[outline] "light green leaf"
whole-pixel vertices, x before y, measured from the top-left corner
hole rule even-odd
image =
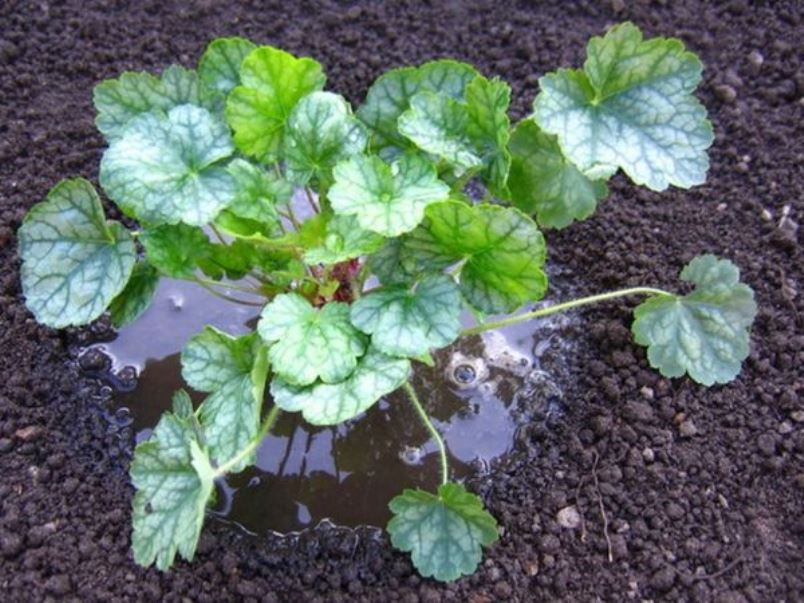
[[[259,347],[255,353],[253,363],[249,371],[229,379],[207,397],[199,409],[198,415],[203,428],[210,455],[220,465],[232,459],[258,435],[260,417],[269,367],[265,347]],[[256,452],[241,461],[231,468],[231,472],[239,472],[255,462]]]
[[[306,387],[298,387],[287,383],[280,377],[274,377],[271,386],[271,394],[277,406],[289,412],[302,412],[305,420],[313,425],[334,425],[351,419],[365,411],[383,396],[392,392],[398,388],[407,380],[410,370],[409,360],[389,357],[371,348],[360,361],[355,371],[345,381],[331,384],[319,383]]]
[[[23,293],[28,308],[32,311],[38,322],[56,328],[86,324],[99,317],[126,285],[135,265],[136,251],[133,239],[120,223],[106,220],[100,200],[93,186],[84,179],[76,178],[62,181],[49,192],[47,198],[33,207],[27,215],[19,231],[19,254],[22,260],[21,276]]]
[[[226,106],[226,118],[233,130],[235,143],[241,151],[262,161],[278,161],[288,119],[294,107],[301,98],[312,92],[323,88],[326,79],[320,64],[309,58],[297,58],[287,52],[265,45],[254,50],[243,60],[240,70],[241,85],[234,88],[229,95]]]
[[[450,60],[437,60],[415,67],[408,67],[389,71],[376,80],[369,90],[364,104],[358,109],[357,116],[372,129],[372,148],[376,149],[384,155],[392,148],[405,149],[411,147],[410,141],[400,134],[397,128],[398,117],[410,107],[410,99],[418,93],[427,91],[444,95],[459,100],[463,100],[466,84],[479,74],[471,65]]]
[[[460,272],[460,288],[467,301],[478,310],[488,313],[512,312],[524,304],[542,299],[547,289],[547,277],[543,270],[546,253],[544,238],[535,223],[517,209],[485,204],[470,206],[460,202],[449,201],[429,206],[423,226],[404,238],[401,259],[403,267],[410,274],[442,269],[454,263],[465,260]]]
[[[461,176],[464,172],[478,168],[482,165],[482,159],[478,156],[474,145],[468,134],[469,113],[465,104],[447,96],[430,92],[421,92],[410,99],[410,108],[399,117],[398,124],[399,132],[411,140],[421,149],[443,159],[454,168],[456,176]]]
[[[198,75],[201,83],[207,88],[222,94],[227,94],[240,83],[240,69],[242,62],[247,55],[257,47],[247,39],[236,37],[214,39],[207,47],[199,62],[198,69]]]
[[[351,307],[351,323],[364,332],[372,335],[372,345],[387,355],[418,357],[428,353],[431,348],[441,348],[455,341],[460,333],[462,301],[459,289],[452,278],[445,275],[430,275],[421,280],[413,290],[403,285],[385,287],[360,298]]]
[[[482,547],[491,545],[498,540],[497,521],[485,510],[479,497],[466,491],[462,486],[456,483],[447,483],[440,486],[437,496],[426,491],[407,489],[391,501],[389,506],[394,515],[387,527],[393,547],[410,553],[414,565],[423,577],[433,577],[440,581],[453,581],[462,576],[474,573],[482,558]]]
[[[706,110],[693,94],[701,78],[702,64],[678,39],[658,38],[644,40],[638,28],[629,22],[610,28],[605,36],[592,38],[587,47],[587,59],[582,70],[561,70],[540,78],[541,91],[534,103],[534,117],[543,130],[556,136],[565,156],[591,179],[607,178],[620,168],[637,184],[643,184],[654,190],[663,190],[672,185],[687,188],[704,182],[709,163],[706,151],[713,141],[712,126],[706,118]]]
[[[211,245],[207,236],[200,228],[181,224],[175,225],[164,225],[149,229],[142,233],[140,240],[145,249],[148,262],[158,269],[163,275],[176,278],[189,279],[193,277],[197,268],[211,254]]]
[[[133,522],[132,545],[135,561],[142,566],[148,566],[155,562],[158,569],[165,570],[171,566],[177,553],[189,561],[193,559],[203,523],[206,506],[214,487],[214,472],[207,457],[198,444],[191,418],[183,418],[167,412],[161,419],[150,439],[137,446],[130,470],[133,485],[137,490],[133,503]]]
[[[94,105],[97,111],[96,123],[97,129],[110,141],[119,137],[134,118],[145,113],[156,111],[165,112],[176,106],[183,104],[192,104],[201,106],[203,104],[199,96],[197,75],[192,71],[178,65],[171,65],[159,78],[145,72],[125,72],[115,79],[108,79],[97,85],[93,92]]]
[[[263,310],[258,327],[259,333],[265,341],[273,344],[268,351],[273,371],[287,382],[297,385],[307,385],[319,378],[326,383],[338,382],[349,376],[357,365],[357,359],[365,350],[365,337],[349,322],[349,305],[341,303],[328,303],[322,308],[315,308],[304,298],[295,293],[277,295]]]
[[[200,391],[211,392],[199,409],[198,413],[204,432],[211,458],[221,464],[232,458],[257,435],[268,367],[265,348],[254,333],[236,338],[207,325],[201,332],[190,339],[181,354],[182,376],[191,387]],[[253,455],[233,468],[236,473],[252,463],[254,459]]]
[[[305,262],[309,264],[318,264],[331,265],[372,253],[380,248],[383,244],[385,239],[376,233],[362,229],[359,225],[356,216],[335,215],[327,224],[326,236],[322,245],[308,250],[304,255]]]
[[[598,200],[609,194],[605,182],[601,180],[592,180],[583,175],[575,166],[564,157],[554,135],[544,133],[533,120],[523,120],[514,128],[509,147],[512,157],[512,162],[508,183],[513,204],[524,212],[535,215],[540,226],[551,228],[564,228],[576,220],[583,220],[594,213]]]
[[[382,247],[368,258],[369,268],[372,274],[376,275],[382,284],[387,285],[401,283],[410,283],[414,280],[414,276],[407,273],[401,263],[403,248],[403,243],[402,238],[393,238],[387,240]]]
[[[329,92],[313,92],[300,100],[291,113],[287,125],[285,148],[285,157],[288,176],[293,182],[303,185],[313,178],[328,180],[332,169],[337,162],[363,152],[367,143],[367,135],[364,127],[352,113],[348,102],[340,96]]]
[[[229,381],[241,376],[249,374],[254,364],[259,346],[256,334],[235,337],[210,326],[206,326],[201,332],[193,336],[187,343],[181,354],[182,376],[191,387],[199,391],[212,392],[221,388]]]
[[[741,363],[749,355],[749,331],[757,310],[752,289],[739,281],[739,270],[731,261],[719,259],[712,255],[703,255],[693,259],[681,272],[681,279],[695,285],[695,291],[686,295],[662,295],[651,297],[634,310],[635,319],[632,328],[637,343],[648,347],[649,363],[666,377],[680,377],[686,372],[694,381],[708,386],[714,383],[725,383],[734,379],[739,372]]]
[[[506,183],[511,162],[511,158],[507,148],[510,135],[510,121],[507,113],[510,102],[511,91],[508,84],[496,78],[489,80],[480,76],[470,82],[466,90],[466,101],[468,116],[467,132],[483,162],[482,179],[494,194],[506,199],[509,194]]]
[[[240,218],[256,222],[265,230],[272,233],[276,231],[279,221],[276,206],[287,204],[292,196],[293,189],[291,184],[286,180],[243,159],[235,159],[226,167],[234,182],[235,193],[232,201],[224,211]]]
[[[413,229],[421,222],[425,209],[429,204],[446,199],[449,193],[449,187],[438,179],[434,166],[428,161],[417,155],[407,154],[389,165],[377,156],[359,156],[338,164],[334,170],[334,183],[329,192],[329,199],[335,212],[346,215],[356,215],[361,227],[385,236],[393,237]]]
[[[112,323],[115,328],[119,328],[134,321],[149,307],[154,296],[159,282],[159,273],[152,265],[145,261],[139,261],[135,265],[131,276],[123,291],[114,298],[109,307]]]
[[[166,118],[155,114],[144,114],[130,123],[119,139],[112,142],[101,161],[100,181],[105,191],[124,211],[147,223],[156,223],[204,225],[212,221],[221,210],[231,203],[234,197],[233,178],[217,163],[230,156],[234,151],[227,126],[207,110],[189,105],[181,105],[170,110]]]

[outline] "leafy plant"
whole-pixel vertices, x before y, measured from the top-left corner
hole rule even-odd
[[[186,384],[209,395],[196,410],[181,390],[149,439],[137,446],[130,472],[135,488],[133,546],[136,562],[168,569],[177,554],[192,560],[215,480],[248,467],[280,412],[300,412],[310,424],[331,425],[354,419],[392,391],[403,388],[440,451],[442,482],[436,493],[409,488],[389,503],[394,516],[388,527],[393,545],[409,553],[422,575],[448,581],[473,572],[485,547],[497,540],[496,522],[478,498],[450,479],[445,446],[409,380],[415,362],[432,363],[431,352],[464,336],[623,296],[648,296],[635,310],[635,342],[647,347],[648,361],[668,378],[687,375],[705,386],[734,379],[748,351],[749,329],[756,311],[753,295],[731,262],[706,255],[694,259],[680,274],[696,288],[684,296],[649,287],[635,287],[573,300],[489,321],[486,315],[516,312],[547,294],[543,228],[562,228],[590,216],[607,193],[606,181],[618,170],[655,191],[704,182],[713,130],[693,93],[701,78],[702,64],[678,39],[644,39],[635,26],[627,22],[590,41],[583,69],[561,69],[542,78],[532,115],[512,126],[508,116],[510,88],[503,80],[486,78],[469,65],[446,59],[393,70],[378,78],[355,114],[345,98],[324,90],[324,70],[316,61],[234,37],[212,41],[195,71],[172,65],[161,76],[129,72],[96,86],[97,126],[110,143],[101,160],[100,186],[135,228],[106,219],[96,189],[85,179],[63,180],[30,212],[19,232],[23,293],[37,321],[56,328],[90,323],[108,309],[116,327],[133,321],[148,307],[160,277],[191,280],[234,302],[263,307],[256,333],[237,338],[208,326],[189,341],[181,357]],[[471,308],[479,324],[461,329],[462,309]],[[481,201],[467,195],[469,181],[486,191]]]

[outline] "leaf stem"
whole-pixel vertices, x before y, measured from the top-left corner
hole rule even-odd
[[[312,209],[314,213],[318,214],[320,211],[318,206],[315,202],[312,191],[309,187],[304,187],[304,189],[308,202]]]
[[[260,307],[264,306],[265,302],[254,302],[237,298],[224,294],[203,282],[199,280],[195,281],[195,282],[217,297],[231,302],[249,306]]]
[[[260,292],[252,287],[247,287],[233,283],[223,283],[213,280],[197,277],[196,280],[199,284],[205,284],[211,286],[216,286],[228,289],[242,292],[254,295],[261,295]]]
[[[248,445],[239,452],[233,457],[218,467],[215,472],[217,478],[224,475],[246,458],[255,452],[275,423],[279,413],[279,407],[274,405],[269,412],[255,437],[250,441]]]
[[[441,485],[447,484],[449,478],[448,461],[445,444],[442,438],[425,411],[412,385],[409,381],[402,385],[422,421],[437,444],[439,450],[441,467]]]
[[[214,224],[209,224],[209,226],[211,230],[220,243],[224,245],[228,245],[226,241],[219,230],[218,229]]]
[[[557,304],[519,315],[500,320],[485,323],[463,330],[461,336],[473,335],[507,326],[550,315],[581,306],[630,295],[673,295],[672,293],[659,289],[647,287],[634,287],[606,293],[589,296]]]

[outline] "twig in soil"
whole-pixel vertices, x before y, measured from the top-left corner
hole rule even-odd
[[[715,572],[710,574],[698,575],[693,575],[692,579],[697,581],[704,580],[708,580],[717,578],[727,573],[733,569],[743,561],[743,557],[741,553],[740,555],[725,567]]]
[[[592,475],[597,495],[600,512],[603,523],[603,531],[607,546],[608,559],[610,563],[614,561],[612,545],[608,531],[608,521],[599,487],[599,482],[597,476],[596,469],[599,459],[599,455],[595,451],[592,471]]]
[[[583,510],[580,503],[580,492],[582,487],[585,482],[586,476],[581,476],[575,494],[575,505],[578,510],[581,521],[580,527],[581,527],[580,541],[585,544],[586,540],[587,534],[586,526],[586,522],[584,517]]]

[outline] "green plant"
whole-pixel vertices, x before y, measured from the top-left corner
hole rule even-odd
[[[331,425],[356,418],[384,395],[402,387],[440,449],[442,481],[436,493],[409,488],[389,503],[394,516],[387,528],[394,546],[409,553],[422,575],[450,581],[475,570],[483,548],[497,540],[496,523],[477,497],[450,480],[444,443],[409,381],[412,362],[432,363],[431,350],[449,345],[459,337],[622,296],[648,296],[635,310],[635,342],[648,347],[648,361],[666,377],[688,376],[705,385],[733,380],[748,352],[749,329],[757,308],[735,265],[710,255],[696,257],[680,274],[696,288],[684,296],[642,286],[596,295],[486,322],[487,315],[512,313],[546,295],[545,244],[540,228],[561,228],[591,215],[607,192],[606,181],[620,168],[635,182],[656,190],[704,182],[713,130],[694,94],[703,66],[677,39],[646,39],[627,22],[590,41],[583,69],[562,69],[542,77],[532,116],[511,127],[508,115],[510,87],[498,78],[488,79],[469,65],[445,59],[391,71],[376,80],[355,115],[343,97],[322,90],[326,78],[319,63],[234,37],[211,42],[195,71],[172,65],[160,76],[128,72],[95,87],[96,125],[110,143],[101,160],[100,183],[106,194],[138,229],[106,219],[99,195],[86,179],[63,180],[28,215],[19,233],[24,295],[38,321],[53,327],[87,324],[108,310],[115,326],[133,321],[147,308],[160,276],[191,280],[232,301],[264,307],[256,333],[234,338],[209,326],[189,341],[181,357],[186,384],[209,395],[197,410],[181,390],[147,442],[137,445],[130,473],[135,486],[133,548],[137,563],[168,569],[177,554],[192,559],[215,480],[255,462],[256,450],[281,411],[300,412],[310,424]],[[462,330],[460,316],[465,305],[474,312],[479,324]],[[483,186],[486,195],[478,202],[464,192],[470,180]],[[270,380],[271,407],[264,413],[265,388]]]

